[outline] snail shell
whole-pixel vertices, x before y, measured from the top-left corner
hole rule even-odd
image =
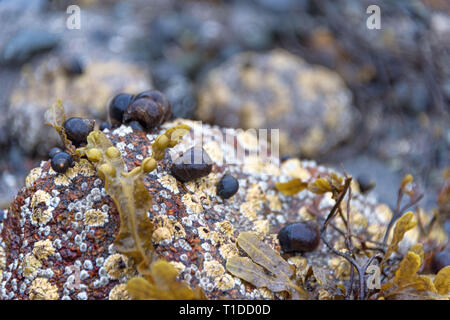
[[[174,177],[178,180],[182,182],[186,182],[191,181],[198,178],[206,176],[211,172],[213,163],[211,159],[207,153],[203,148],[199,147],[193,147],[188,150],[181,156],[174,161],[171,167],[171,172]]]
[[[134,99],[134,95],[129,94],[125,93],[123,93],[116,95],[109,103],[108,107],[109,115],[109,121],[114,125],[119,125],[122,123],[123,119],[123,115],[128,106],[132,103]]]
[[[238,180],[231,175],[229,174],[225,174],[221,179],[217,185],[217,194],[224,199],[227,199],[231,197],[238,191],[239,187],[239,185]]]
[[[145,98],[150,99],[154,101],[162,106],[164,110],[164,114],[163,121],[165,121],[169,120],[172,115],[170,102],[164,94],[157,90],[149,90],[141,93],[136,96],[136,99]]]
[[[165,115],[163,106],[153,100],[146,98],[141,98],[135,100],[132,104],[128,106],[123,116],[123,122],[126,123],[133,121],[139,122],[146,130],[150,130],[162,124],[164,120]]]
[[[68,169],[74,165],[74,163],[73,159],[71,155],[65,152],[62,151],[57,153],[51,158],[51,166],[54,171],[60,173],[65,173]]]
[[[316,249],[318,245],[320,240],[318,228],[317,224],[307,221],[309,222],[299,222],[290,224],[284,227],[279,231],[278,236],[279,241],[282,248],[284,252],[307,252],[312,251]]]
[[[64,122],[63,127],[68,139],[72,141],[75,146],[78,147],[87,143],[87,137],[91,131],[93,131],[95,123],[95,120],[79,118],[78,117],[70,118]]]

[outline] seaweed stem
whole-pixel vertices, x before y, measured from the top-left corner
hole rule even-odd
[[[344,258],[351,264],[351,275],[350,280],[346,294],[346,299],[350,298],[354,280],[354,267],[359,275],[359,300],[366,300],[365,276],[365,274],[367,269],[374,259],[379,256],[375,255],[371,256],[362,267],[359,265],[355,258],[354,249],[351,241],[350,218],[350,208],[351,194],[350,185],[353,178],[345,176],[346,177],[343,189],[339,195],[338,199],[325,220],[321,229],[320,237],[329,250],[330,250],[335,254]],[[328,224],[339,209],[342,218],[343,215],[340,206],[348,191],[347,210],[347,218],[346,231],[345,235],[347,248],[350,254],[345,253],[338,250],[331,245],[326,238],[325,234]]]
[[[406,204],[401,208],[400,208],[402,197],[403,199],[404,192],[404,188],[405,187],[401,186],[398,191],[397,201],[396,208],[392,217],[386,229],[386,231],[383,240],[383,244],[386,245],[390,231],[392,227],[397,220],[397,219],[401,217],[403,213],[411,207],[415,206],[423,197],[424,193],[418,194],[416,189],[414,192],[410,197],[410,201]]]

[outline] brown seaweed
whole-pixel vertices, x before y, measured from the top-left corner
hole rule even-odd
[[[66,133],[64,129],[64,124],[66,120],[65,111],[61,100],[59,98],[56,103],[55,103],[45,112],[44,117],[46,122],[45,124],[50,126],[54,128],[60,137],[63,144],[67,152],[71,154],[73,158],[77,161],[76,148],[68,138]]]
[[[309,299],[309,294],[291,279],[294,273],[293,267],[286,262],[279,254],[267,244],[260,240],[254,233],[248,232],[241,232],[238,237],[237,242],[240,248],[245,251],[250,258],[237,256],[233,256],[228,259],[226,265],[227,270],[234,275],[252,284],[256,287],[265,287],[273,292],[277,292],[286,291],[290,293],[293,299]]]
[[[152,263],[150,267],[150,272],[143,277],[135,277],[129,280],[127,284],[127,291],[134,299],[143,300],[183,300],[204,299],[206,298],[203,291],[197,287],[197,288],[192,289],[185,283],[177,280],[178,272],[174,266],[165,260],[159,259]]]

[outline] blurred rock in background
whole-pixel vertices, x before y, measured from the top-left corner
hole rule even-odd
[[[352,95],[339,75],[327,68],[308,64],[301,59],[285,51],[277,49],[264,54],[242,53],[234,56],[230,60],[208,74],[204,84],[199,91],[199,104],[196,116],[202,120],[223,126],[248,129],[253,128],[280,129],[280,152],[307,157],[312,157],[328,153],[331,149],[350,136],[359,114],[352,104]]]
[[[46,155],[50,149],[60,143],[60,139],[53,128],[45,125],[44,113],[51,105],[61,98],[68,117],[78,116],[92,119],[107,120],[107,101],[120,92],[137,93],[141,92],[152,87],[149,75],[143,70],[132,64],[118,61],[98,62],[93,61],[84,66],[81,73],[73,73],[74,70],[67,70],[68,66],[51,56],[49,59],[42,61],[35,69],[23,68],[18,84],[11,94],[10,101],[6,116],[9,120],[10,141],[14,141],[28,154]]]
[[[24,89],[23,70],[37,70],[51,56],[61,60],[74,57],[87,66],[94,62],[116,61],[130,63],[150,72],[154,87],[164,92],[171,100],[175,116],[194,118],[209,110],[196,112],[197,104],[203,107],[203,97],[217,93],[204,91],[216,69],[225,74],[224,66],[240,66],[238,53],[252,51],[258,62],[250,69],[257,73],[265,72],[270,50],[283,48],[297,58],[287,59],[286,77],[293,79],[295,70],[322,70],[315,66],[327,67],[331,78],[339,78],[339,96],[346,96],[341,104],[342,112],[324,118],[327,108],[326,95],[318,97],[314,121],[306,121],[312,114],[298,113],[298,140],[304,142],[312,128],[318,124],[323,132],[321,142],[296,145],[291,151],[300,150],[324,164],[339,167],[343,164],[347,172],[354,174],[368,173],[377,183],[373,193],[379,195],[381,200],[393,205],[397,187],[405,173],[411,173],[422,183],[426,197],[420,204],[430,207],[436,206],[437,193],[444,180],[442,173],[450,164],[450,121],[449,117],[450,89],[450,3],[442,0],[334,0],[253,0],[209,1],[139,0],[77,1],[81,8],[81,30],[69,30],[65,27],[66,9],[72,1],[22,0],[5,0],[0,2],[0,50],[2,65],[0,69],[0,110],[5,115],[10,108],[11,94]],[[11,131],[9,125],[23,121],[0,117],[0,143],[2,150],[0,161],[0,189],[11,190],[24,184],[20,172],[29,170],[40,159],[29,155],[28,141],[17,144],[18,131]],[[381,30],[370,30],[366,28],[367,8],[372,3],[381,7]],[[300,90],[294,90],[294,83],[282,79],[283,87],[294,95],[288,98],[298,111],[305,102]],[[256,105],[255,110],[265,110],[270,99],[257,95],[250,98]],[[272,120],[262,116],[249,119],[260,125],[274,125]],[[236,105],[245,105],[236,97],[242,97],[243,87],[231,93]],[[337,125],[331,131],[326,124],[334,121]],[[239,82],[237,73],[227,84]],[[22,118],[9,111],[12,117]],[[94,111],[85,106],[84,110]]]

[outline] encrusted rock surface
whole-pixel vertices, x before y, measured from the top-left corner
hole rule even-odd
[[[252,156],[224,164],[224,157],[239,145],[248,150],[256,147],[255,140],[245,132],[228,129],[234,138],[229,145],[218,138],[225,130],[185,120],[178,119],[149,134],[134,130],[124,125],[112,131],[103,130],[121,152],[129,170],[140,164],[143,159],[151,154],[151,143],[163,130],[181,122],[192,126],[191,134],[184,136],[181,143],[167,153],[156,169],[145,177],[145,184],[153,199],[153,206],[148,215],[155,225],[153,240],[158,253],[173,264],[180,272],[179,277],[193,286],[198,285],[204,289],[208,298],[239,298],[250,299],[283,297],[245,284],[225,270],[226,259],[238,253],[236,238],[241,231],[254,231],[277,250],[280,249],[276,235],[280,228],[290,222],[314,219],[313,211],[325,217],[335,202],[327,195],[317,195],[305,190],[294,196],[284,196],[276,190],[275,183],[297,177],[307,181],[331,171],[310,161],[288,160],[278,166],[275,159]],[[26,186],[12,203],[1,228],[0,249],[0,299],[126,299],[125,282],[136,272],[132,261],[115,251],[113,242],[120,223],[117,209],[105,191],[103,182],[97,175],[94,168],[86,159],[82,160],[64,174],[55,174],[47,160],[31,171],[26,180]],[[366,239],[379,240],[392,213],[387,207],[359,194],[355,186],[351,205],[352,231],[357,235]],[[184,184],[177,181],[170,173],[171,157],[193,147],[195,132],[203,133],[203,146],[214,162],[212,171],[208,176]],[[348,276],[348,266],[345,261],[329,252],[322,241],[316,250],[308,253],[283,255],[290,263],[324,268],[326,273],[339,279]],[[225,173],[230,173],[239,180],[239,191],[227,201],[216,195],[216,184]],[[344,238],[330,229],[329,236],[336,248],[345,248]],[[407,248],[417,235],[410,231],[403,243]],[[343,228],[337,221],[336,225]]]
[[[280,129],[281,146],[284,153],[299,154],[310,156],[316,156],[324,153],[349,137],[359,113],[352,104],[352,95],[342,79],[338,74],[324,67],[311,65],[284,50],[277,49],[266,53],[254,53],[250,52],[238,54],[208,74],[200,94],[197,114],[198,118],[215,124],[237,128],[269,128]]]
[[[152,87],[149,74],[143,69],[136,65],[116,60],[104,61],[90,61],[84,68],[84,72],[80,75],[69,75],[65,72],[63,61],[53,56],[44,60],[35,67],[24,67],[17,86],[11,94],[7,115],[9,122],[9,129],[11,137],[15,139],[24,151],[31,153],[36,151],[43,155],[60,140],[51,128],[45,125],[44,114],[47,108],[58,99],[63,99],[68,116],[79,116],[97,119],[106,119],[106,105],[109,98],[120,92],[138,93]]]

